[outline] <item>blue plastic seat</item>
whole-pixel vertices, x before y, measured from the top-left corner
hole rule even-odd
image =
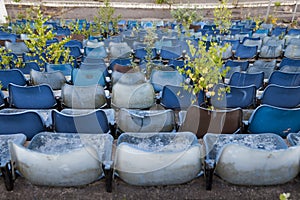
[[[29,50],[25,43],[23,42],[17,42],[11,43],[13,42],[6,41],[5,44],[6,49],[10,50],[10,51],[18,56],[22,56],[23,53],[28,53],[29,51]]]
[[[258,107],[257,107],[253,113],[252,114],[248,122],[248,132],[251,133],[255,133],[259,134],[264,133],[274,133],[281,136],[281,137],[285,137],[290,133],[295,132],[299,132],[300,130],[300,120],[299,122],[300,114],[300,108],[288,109],[290,108],[281,108],[268,105],[262,105]]]
[[[279,69],[280,69],[285,66],[296,66],[296,67],[300,66],[300,59],[299,59],[283,58],[280,63],[279,65]]]
[[[31,111],[22,111],[24,112],[12,113],[0,113],[0,125],[1,129],[0,130],[0,134],[13,134],[22,133],[26,136],[28,140],[31,140],[33,136],[41,132],[45,131],[45,129],[44,122],[42,118],[37,112]]]
[[[107,57],[108,55],[104,46],[99,46],[101,47],[92,48],[94,47],[85,47],[84,50],[84,55],[89,58],[96,58],[100,59],[99,58],[103,59]]]
[[[258,89],[262,87],[264,82],[264,72],[252,73],[251,74],[247,73],[234,72],[230,78],[229,83],[227,83],[231,86],[239,86],[237,87],[246,86],[255,85],[256,89]]]
[[[237,48],[235,53],[234,56],[235,58],[240,59],[252,59],[256,57],[257,56],[257,52],[258,48],[257,46],[246,46],[242,44],[240,44]]]
[[[52,118],[52,127],[54,132],[71,133],[90,133],[94,134],[105,133],[109,133],[110,131],[108,120],[106,115],[104,111],[100,110],[95,110],[87,114],[75,115],[70,115],[64,114],[56,110],[53,110],[51,114]]]
[[[8,88],[9,83],[13,83],[18,85],[25,86],[27,84],[23,73],[18,69],[13,69],[9,70],[0,70],[0,81],[2,86],[2,90],[7,90]]]
[[[230,67],[230,68],[225,77],[226,78],[230,78],[233,73],[236,72],[246,71],[249,66],[249,61],[246,60],[246,61],[227,60],[224,65],[224,68],[229,67]]]
[[[285,36],[285,35],[287,31],[287,27],[282,27],[276,26],[272,31],[271,35],[272,34],[274,36],[281,36],[279,35]]]
[[[221,88],[223,88],[227,87],[227,85],[219,84],[213,88],[214,93],[216,94],[211,97],[211,102],[212,106],[218,109],[234,108],[238,108],[239,107],[244,109],[247,108],[251,107],[255,107],[256,99],[256,89],[255,85],[236,87],[238,86],[229,86],[230,88],[230,92],[221,92],[221,96],[217,94],[221,91]]]
[[[176,59],[180,57],[181,55],[182,54],[180,45],[176,45],[178,46],[162,46],[161,51],[160,49],[160,54],[159,54],[161,58],[165,60]]]
[[[252,66],[247,69],[247,73],[255,73],[264,72],[264,79],[269,79],[270,76],[275,69],[276,67],[276,61],[275,59],[271,61],[257,60],[253,63],[253,66]]]
[[[296,87],[290,87],[282,86],[271,84],[266,87],[261,97],[261,102],[262,104],[266,104],[278,107],[287,108],[294,108],[299,106],[300,104],[300,86]]]
[[[130,58],[115,58],[117,59],[112,59],[111,58],[110,63],[108,68],[113,71],[114,69],[114,65],[117,64],[124,66],[130,66],[132,63],[132,59]]]
[[[30,74],[30,71],[33,70],[37,71],[41,71],[41,69],[39,65],[35,62],[26,62],[24,67],[19,67],[14,69],[18,69],[24,74]]]
[[[46,84],[43,84],[35,86],[20,86],[13,84],[9,84],[8,88],[9,92],[9,103],[10,107],[13,107],[21,109],[50,109],[55,107],[57,103],[52,90],[50,86]]]
[[[273,84],[283,86],[300,86],[300,73],[294,73],[278,71],[274,71],[271,75],[269,79],[268,84]]]
[[[240,45],[240,41],[238,40],[222,40],[221,43],[222,45],[227,44],[225,43],[231,44],[232,48],[232,51],[236,51],[239,45]]]
[[[179,86],[165,85],[162,90],[162,94],[161,97],[160,102],[162,106],[168,109],[180,110],[184,110],[188,108],[191,105],[195,103],[196,103],[196,96],[192,94],[193,93],[185,89],[184,88],[183,86]]]

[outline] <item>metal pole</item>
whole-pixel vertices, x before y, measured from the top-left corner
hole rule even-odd
[[[266,17],[265,18],[265,22],[266,22],[269,16],[270,12],[270,11],[272,0],[269,0],[269,4],[267,10]]]
[[[0,0],[0,24],[6,23],[6,19],[8,15],[7,16],[7,11],[5,5],[4,0]]]
[[[296,3],[293,14],[292,19],[292,23],[294,21],[297,10],[298,4],[298,0],[296,2]]]

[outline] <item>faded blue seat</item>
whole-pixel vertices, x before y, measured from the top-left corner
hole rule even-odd
[[[60,71],[66,76],[71,76],[71,73],[73,68],[71,64],[52,64],[46,63],[45,71],[48,72],[59,70]]]
[[[37,71],[41,71],[41,69],[39,65],[35,62],[26,62],[24,67],[13,68],[15,69],[19,69],[22,73],[23,71],[23,74],[30,74],[30,71],[33,70]]]
[[[300,65],[300,61],[299,59],[283,58],[280,63],[279,68],[280,69],[285,66],[292,66],[299,67]]]
[[[299,106],[300,104],[300,86],[296,87],[291,87],[281,86],[272,84],[267,86],[262,94],[261,98],[261,102],[262,104],[266,104],[278,107],[287,108],[294,108]]]
[[[275,69],[276,67],[276,61],[275,59],[271,61],[258,60],[253,63],[253,66],[252,66],[247,69],[247,73],[258,73],[263,72],[264,74],[264,79],[269,79],[270,76]]]
[[[71,77],[71,81],[74,85],[81,86],[93,85],[98,84],[104,87],[106,86],[106,79],[105,79],[108,74],[107,69],[99,68],[95,68],[91,69],[87,68],[83,69],[79,68],[74,68],[72,71]]]
[[[294,132],[299,132],[300,130],[300,108],[295,108],[291,109],[287,108],[281,108],[268,105],[262,105],[258,107],[257,107],[252,114],[248,122],[248,132],[251,133],[274,133],[283,137],[286,137],[289,133]]]

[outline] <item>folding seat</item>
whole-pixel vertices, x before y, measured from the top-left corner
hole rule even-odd
[[[9,148],[11,152],[12,164],[12,175],[15,180],[15,169],[27,180],[34,185],[51,186],[62,186],[66,187],[86,185],[98,180],[105,175],[106,189],[110,193],[112,189],[112,178],[113,172],[111,164],[112,164],[112,147],[113,139],[111,135],[107,134],[88,134],[66,133],[55,133],[43,132],[34,137],[27,147],[22,146],[12,141],[9,144]]]
[[[46,130],[45,127],[45,122],[41,116],[41,115],[34,111],[19,111],[21,112],[9,113],[5,113],[1,112],[0,115],[0,124],[1,128],[0,131],[0,135],[7,134],[16,134],[21,133],[27,136],[27,140],[31,140],[33,136],[37,134]]]
[[[234,72],[230,78],[229,83],[227,83],[231,86],[239,86],[237,87],[246,86],[255,85],[256,89],[260,89],[263,85],[264,79],[264,72],[254,73],[246,73]]]
[[[160,53],[158,53],[161,58],[161,59],[166,60],[174,59],[178,59],[182,54],[180,45],[176,45],[178,46],[162,46],[160,51],[158,52]]]
[[[9,83],[12,83],[23,86],[27,85],[27,83],[24,74],[18,69],[13,69],[9,70],[0,70],[0,81],[2,86],[1,90],[7,90],[8,88]]]
[[[264,37],[263,40],[263,45],[270,46],[277,46],[281,45],[283,49],[285,45],[285,41],[283,39],[279,39],[279,37],[273,36],[266,36],[268,37]]]
[[[242,44],[240,44],[237,48],[235,53],[234,56],[237,59],[252,59],[256,58],[257,54],[258,47],[256,46],[246,46]]]
[[[126,42],[131,49],[135,48],[134,47],[134,42],[137,41],[138,41],[138,40],[137,36],[126,36],[123,38],[123,42]]]
[[[272,133],[267,132],[262,134],[206,134],[204,138],[204,142],[206,153],[206,158],[204,168],[209,170],[205,170],[207,189],[211,189],[213,172],[227,182],[238,185],[254,185],[259,186],[283,184],[292,180],[297,176],[299,169],[297,155],[299,154],[300,148],[289,148],[283,139]],[[285,167],[288,162],[290,167]]]
[[[167,110],[143,110],[129,109],[121,108],[118,113],[117,121],[117,125],[118,131],[123,132],[171,132],[175,130],[176,130],[175,115],[173,111],[169,109]]]
[[[185,111],[180,111],[179,116],[179,120],[180,126],[178,132],[188,131],[193,132],[198,138],[202,138],[206,133],[225,134],[232,134],[241,131],[242,127],[243,112],[241,108],[228,109],[224,110],[219,110],[221,109],[215,110],[207,109],[196,105],[192,105]]]
[[[132,58],[117,58],[113,59],[110,59],[109,67],[108,68],[113,71],[114,69],[114,65],[117,64],[124,66],[127,66],[132,65]]]
[[[290,87],[282,86],[271,84],[266,87],[263,92],[260,98],[261,104],[267,104],[273,106],[285,108],[294,108],[299,106],[300,104],[300,86],[294,87]]]
[[[9,33],[3,32],[0,34],[0,44],[1,46],[5,46],[5,42],[8,41],[14,43],[15,43],[17,39],[17,35]]]
[[[268,29],[261,28],[257,30],[252,34],[253,39],[254,38],[259,38],[263,39],[263,38],[268,36],[270,30]]]
[[[155,92],[159,92],[162,91],[163,87],[166,85],[182,86],[184,82],[184,76],[183,76],[177,71],[165,71],[157,70],[153,69],[150,76],[150,82],[153,86]]]
[[[45,84],[38,85],[34,86],[21,86],[10,83],[8,86],[9,96],[9,106],[12,107],[19,109],[50,109],[54,108],[57,104],[53,91],[49,85]]]
[[[103,110],[97,109],[84,114],[75,115],[62,113],[56,110],[52,110],[51,116],[52,122],[52,128],[54,132],[63,133],[87,133],[91,134],[110,133],[110,129],[108,120],[106,114]]]
[[[44,54],[40,55],[33,53],[25,53],[22,55],[23,61],[24,63],[31,62],[36,62],[40,68],[44,68],[45,66],[45,61],[46,57],[45,59],[46,55]]]
[[[267,80],[268,80],[273,71],[276,69],[276,61],[275,59],[271,61],[257,60],[255,61],[252,66],[247,69],[247,73],[256,73],[263,72],[264,74],[264,79]],[[268,81],[263,81],[266,82]]]
[[[115,160],[115,168],[120,178],[129,184],[143,186],[151,186],[175,184],[180,184],[188,182],[197,177],[197,176],[201,170],[202,165],[200,161],[201,153],[202,153],[201,146],[198,142],[196,137],[192,132],[162,133],[150,132],[152,133],[123,133],[118,139]]]
[[[299,119],[300,113],[300,108],[281,108],[269,105],[261,105],[255,109],[250,118],[248,122],[248,129],[247,129],[249,133],[255,133],[259,134],[266,133],[274,133],[282,137],[286,137],[289,133],[294,132],[300,132],[300,123]]]
[[[184,86],[165,85],[162,90],[162,92],[160,100],[160,104],[167,109],[180,110],[185,110],[191,105],[195,103],[196,103],[197,99],[196,95],[193,94],[191,90],[190,91],[184,88]]]
[[[95,109],[104,107],[108,104],[107,103],[105,92],[103,87],[99,85],[94,85],[82,86],[65,84],[62,89],[61,94],[62,107],[66,107],[76,109]]]
[[[300,73],[292,73],[279,71],[275,70],[271,75],[269,79],[268,84],[273,84],[283,86],[300,86]]]
[[[290,45],[300,46],[300,38],[295,38],[294,37],[290,38],[290,39],[286,41],[285,46],[286,47]]]
[[[282,54],[283,49],[282,45],[277,45],[273,46],[269,45],[263,45],[260,50],[259,55],[260,58],[274,59],[279,58],[283,55]]]
[[[300,67],[298,66],[286,66],[288,65],[281,67],[280,71],[285,72],[296,73],[300,73]]]
[[[52,89],[53,90],[61,90],[61,89],[66,82],[66,78],[65,77],[61,71],[43,72],[32,70],[31,69],[30,75],[31,79],[30,81],[32,85],[48,84]]]
[[[102,58],[97,58],[86,56],[84,56],[81,63],[80,67],[82,67],[82,64],[105,64],[105,60]]]
[[[18,56],[22,56],[23,53],[28,53],[29,51],[29,50],[25,43],[23,42],[14,42],[14,43],[7,41],[5,41],[5,45],[6,49],[10,50],[10,51]]]
[[[213,89],[214,95],[210,97],[211,99],[210,101],[212,106],[217,109],[236,108],[240,107],[241,108],[246,109],[244,108],[255,107],[256,105],[256,87],[255,85],[243,86],[230,86],[221,84],[217,84]],[[230,87],[230,92],[220,92],[223,91],[221,90],[227,88],[225,87]]]
[[[135,49],[133,53],[135,59],[136,58],[140,60],[140,62],[146,59],[147,56],[149,56],[146,48],[145,47],[141,47],[136,49]],[[156,48],[152,48],[151,51],[151,59],[153,59],[157,57],[157,52]]]

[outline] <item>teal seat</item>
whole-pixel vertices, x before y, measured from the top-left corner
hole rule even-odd
[[[248,131],[250,133],[264,133],[268,132],[270,133],[274,133],[281,136],[282,137],[286,137],[289,133],[293,132],[297,132],[300,131],[300,108],[296,108],[292,109],[282,108],[266,105],[262,105],[258,107],[255,110],[252,114],[249,120],[249,124]]]

